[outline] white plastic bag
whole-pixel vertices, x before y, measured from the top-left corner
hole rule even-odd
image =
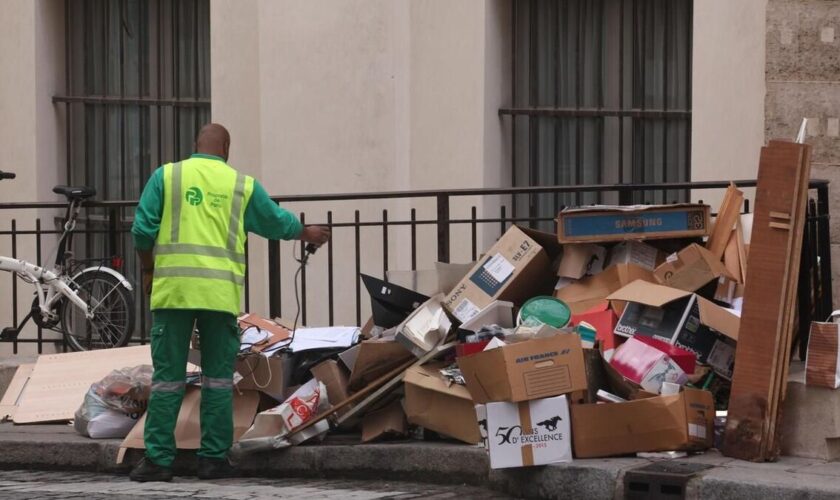
[[[92,438],[122,438],[128,434],[145,411],[150,393],[152,368],[147,364],[113,371],[103,379],[91,385],[82,404],[75,414],[74,427],[81,435]]]

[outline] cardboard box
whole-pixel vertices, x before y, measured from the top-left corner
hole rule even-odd
[[[655,283],[655,279],[652,272],[632,264],[620,264],[609,267],[597,275],[584,278],[578,282],[555,291],[554,296],[566,302],[573,314],[579,314],[587,311],[601,304],[609,295],[630,283],[639,279]]]
[[[620,264],[632,264],[647,270],[652,271],[665,259],[663,253],[656,248],[640,241],[624,241],[614,246],[610,251],[608,262],[609,266]]]
[[[558,277],[564,277],[574,279],[579,279],[587,275],[595,275],[602,271],[605,266],[606,255],[607,251],[605,247],[593,244],[572,244],[564,246],[561,260],[557,273]]]
[[[514,467],[541,465],[562,462],[572,461],[569,406],[565,396],[560,396],[517,403],[495,402],[486,404],[484,409],[475,412],[479,415],[485,415],[491,468],[496,469]]]
[[[367,414],[362,421],[362,443],[366,443],[387,438],[394,438],[405,437],[408,432],[408,427],[406,421],[406,416],[399,400],[395,400],[385,407]]]
[[[732,279],[732,277],[722,262],[718,259],[707,249],[695,243],[688,246],[676,253],[669,256],[664,263],[656,268],[654,275],[659,283],[670,287],[692,292],[696,291],[713,281],[717,280],[722,277]]]
[[[511,302],[503,301],[495,301],[486,307],[477,315],[460,325],[459,330],[467,331],[472,333],[476,332],[484,326],[493,325],[498,325],[504,328],[513,328],[515,324],[513,310],[515,305]]]
[[[614,332],[623,336],[646,335],[692,352],[696,355],[699,362],[710,365],[718,374],[731,379],[734,363],[734,355],[740,318],[731,312],[693,293],[641,281],[635,281],[609,296],[610,300],[628,301]]]
[[[701,237],[708,236],[710,229],[710,210],[708,205],[694,204],[674,204],[670,205],[594,206],[564,209],[558,216],[558,240],[562,243],[599,242],[652,239]]]
[[[337,360],[326,360],[311,368],[310,371],[314,377],[325,385],[327,390],[327,397],[332,407],[346,400],[349,396],[348,384],[349,382],[349,373]]]
[[[439,293],[447,293],[454,288],[467,272],[475,266],[475,262],[462,264],[435,262],[435,270],[418,270],[414,271],[392,270],[387,271],[386,275],[389,282],[409,289],[430,297]]]
[[[414,356],[404,346],[392,339],[374,339],[361,342],[358,346],[348,383],[349,390],[357,390],[403,364]]]
[[[405,388],[405,402],[404,409],[409,423],[418,425],[443,435],[476,445],[480,440],[479,430],[473,401],[466,387],[451,383],[443,377],[439,370],[444,364],[432,364],[424,366],[414,367],[407,370],[404,378]]]
[[[269,357],[261,355],[249,355],[237,357],[235,364],[235,372],[241,376],[241,380],[236,381],[236,387],[241,390],[255,390],[260,391],[279,401],[284,401],[287,387],[292,374],[292,364],[288,362],[288,356],[284,353],[279,353]]]
[[[444,297],[442,294],[438,294],[427,301],[408,316],[397,328],[395,339],[415,356],[420,359],[446,338],[452,328],[452,323],[443,308],[441,302]]]
[[[535,295],[549,294],[554,284],[552,264],[560,252],[560,246],[551,234],[513,226],[490,248],[485,257],[476,264],[467,275],[445,298],[444,305],[461,323],[468,321],[495,300],[505,300],[519,305]]]
[[[580,314],[573,314],[570,321],[570,325],[575,326],[582,322],[588,323],[594,327],[596,331],[596,338],[604,350],[608,350],[615,349],[619,344],[619,339],[614,335],[614,330],[619,318],[610,306],[609,302],[604,300],[594,307]]]
[[[711,392],[691,389],[685,389],[677,395],[660,396],[619,403],[573,405],[571,411],[574,451],[576,458],[591,458],[615,456],[641,452],[705,450],[713,446],[715,409]]]
[[[495,401],[519,402],[564,394],[587,389],[587,383],[580,337],[572,334],[561,334],[550,337],[518,342],[457,359],[473,402],[484,403]]]

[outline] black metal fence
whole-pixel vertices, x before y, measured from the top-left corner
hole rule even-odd
[[[300,273],[300,323],[305,325],[317,305],[320,323],[335,324],[339,305],[345,311],[342,321],[362,324],[367,298],[358,276],[363,272],[385,276],[396,260],[390,256],[396,242],[409,249],[400,268],[414,270],[432,267],[433,261],[450,262],[454,245],[461,248],[461,260],[476,260],[483,249],[480,242],[500,236],[512,223],[553,228],[553,218],[517,215],[515,205],[544,196],[556,199],[558,194],[613,193],[623,200],[630,192],[649,191],[674,192],[682,189],[701,199],[706,194],[722,193],[730,182],[696,182],[690,183],[600,185],[333,194],[274,197],[285,207],[317,204],[319,209],[299,212],[302,222],[331,226],[334,236],[331,244]],[[824,319],[832,310],[831,268],[828,190],[828,181],[812,180],[800,270],[798,312],[801,350],[806,344],[810,319]],[[134,284],[139,273],[129,233],[136,201],[90,202],[82,213],[78,234],[85,257],[119,257],[124,263],[122,271]],[[59,234],[60,210],[66,209],[66,203],[0,203],[0,221],[5,215],[8,225],[0,228],[0,254],[44,263],[44,240]],[[290,252],[282,252],[280,241],[268,241],[264,260],[257,261],[249,250],[249,270],[246,279],[245,309],[249,311],[252,300],[247,283],[257,275],[267,274],[267,311],[253,311],[278,316],[296,314],[296,302],[291,302],[289,287],[297,268]],[[0,279],[0,296],[8,292],[8,305],[0,304],[0,317],[6,324],[0,326],[18,326],[21,312],[18,294],[19,280],[12,275]],[[138,314],[137,328],[132,343],[147,343],[149,320],[147,296],[135,292]],[[39,353],[46,344],[64,345],[60,335],[47,335],[39,328],[34,336],[24,334],[12,341],[15,354],[21,343],[35,343]],[[755,180],[735,181],[739,187],[755,187]],[[21,254],[25,237],[34,254]],[[43,214],[55,210],[49,224],[42,223]],[[327,209],[332,204],[341,204],[340,213]],[[408,208],[387,209],[400,201]],[[366,210],[346,208],[365,204]],[[349,263],[354,269],[342,269]]]

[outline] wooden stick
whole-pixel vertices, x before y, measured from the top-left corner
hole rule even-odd
[[[706,247],[717,259],[722,259],[732,229],[736,222],[740,217],[740,212],[744,197],[742,192],[735,187],[734,183],[730,183],[720,207],[718,211],[715,223],[707,242]]]

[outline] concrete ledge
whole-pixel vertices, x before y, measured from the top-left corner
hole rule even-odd
[[[623,498],[623,479],[628,470],[649,464],[649,460],[634,458],[583,460],[552,466],[490,471],[486,453],[474,446],[428,442],[405,442],[388,444],[354,445],[355,440],[339,436],[320,445],[301,446],[282,451],[251,455],[240,465],[245,475],[275,478],[287,477],[406,480],[439,484],[465,484],[487,487],[519,497],[540,498],[584,498],[593,500]],[[785,457],[779,463],[755,464],[729,459],[713,452],[682,460],[709,464],[715,466],[689,482],[686,499],[708,499],[771,500],[840,498],[840,464]],[[62,425],[16,426],[0,423],[0,469],[77,470],[91,472],[126,473],[141,455],[142,450],[130,450],[123,465],[115,464],[120,441],[116,440],[91,440],[77,435],[70,426]],[[176,462],[176,472],[190,474],[195,471],[194,453],[181,453]]]

